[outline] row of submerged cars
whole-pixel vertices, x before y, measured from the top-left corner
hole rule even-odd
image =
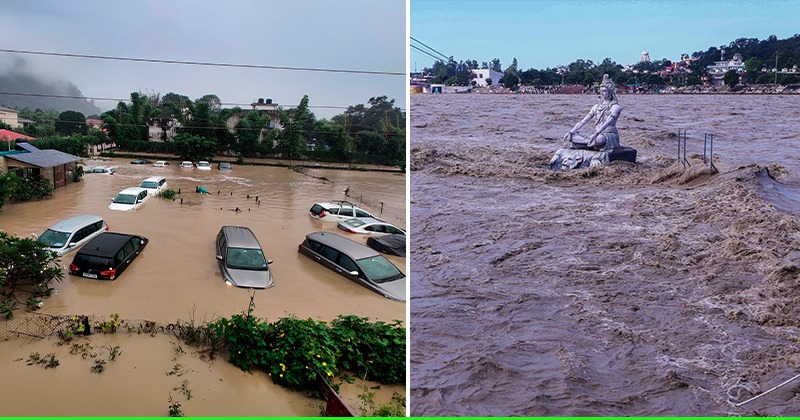
[[[126,188],[112,198],[112,202],[107,206],[111,210],[128,211],[136,209],[146,202],[149,197],[156,195],[166,189],[167,185],[166,179],[162,176],[150,176],[140,183],[138,187],[130,187]]]
[[[207,161],[198,161],[196,164],[190,161],[182,161],[179,166],[182,168],[196,168],[200,170],[211,170],[211,164]],[[151,164],[155,167],[163,167],[170,166],[170,163],[167,161],[156,161],[154,162],[147,159],[138,159],[131,161],[131,164]],[[227,162],[219,162],[216,167],[220,170],[232,170],[231,164]]]
[[[329,268],[335,272],[388,298],[402,301],[406,300],[406,276],[378,250],[405,256],[405,232],[347,202],[315,203],[309,213],[311,217],[323,221],[337,221],[341,229],[353,233],[362,228],[364,234],[376,235],[369,240],[403,237],[395,247],[370,247],[331,232],[310,232],[298,247],[299,253]],[[58,222],[38,237],[39,241],[60,256],[80,248],[69,265],[69,274],[94,279],[116,280],[148,244],[149,240],[139,235],[110,232],[108,224],[98,215],[82,215]],[[222,226],[215,240],[216,256],[224,283],[233,286],[247,288],[268,288],[274,286],[274,278],[269,267],[273,261],[267,258],[254,233],[246,226]]]

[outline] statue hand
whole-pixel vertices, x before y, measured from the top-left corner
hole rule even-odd
[[[595,147],[595,142],[598,136],[598,134],[596,133],[591,135],[586,146],[591,148]]]

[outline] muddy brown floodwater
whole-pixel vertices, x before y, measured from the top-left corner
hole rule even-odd
[[[321,222],[307,216],[313,202],[345,198],[344,189],[350,186],[350,195],[367,203],[360,206],[404,227],[406,214],[406,179],[405,174],[313,169],[306,176],[285,168],[235,165],[232,172],[181,169],[176,161],[166,168],[129,164],[130,159],[87,161],[86,165],[116,165],[117,175],[86,174],[83,181],[58,190],[52,199],[4,206],[0,213],[0,229],[22,236],[41,232],[59,220],[86,213],[103,216],[113,231],[143,235],[151,240],[143,252],[116,281],[98,281],[69,275],[67,268],[75,252],[63,256],[64,282],[54,284],[57,294],[44,300],[42,312],[50,314],[82,314],[104,316],[117,312],[121,318],[169,323],[178,320],[202,322],[243,312],[249,304],[249,290],[224,285],[215,256],[214,239],[222,225],[246,225],[254,231],[272,264],[275,287],[255,292],[255,315],[270,322],[289,315],[329,321],[344,313],[387,322],[406,319],[406,303],[389,300],[352,282],[299,254],[296,249],[307,233],[320,230],[337,232],[336,223]],[[2,382],[0,393],[15,404],[4,404],[4,415],[167,415],[168,393],[181,402],[186,415],[319,415],[319,402],[273,384],[263,373],[246,374],[221,359],[208,363],[199,359],[184,344],[185,354],[175,355],[176,340],[167,336],[150,337],[92,336],[98,349],[109,339],[120,345],[123,355],[101,375],[90,373],[85,362],[49,341],[0,341],[0,372],[16,380]],[[135,212],[110,211],[105,207],[116,193],[153,175],[165,175],[169,189],[180,190],[183,203],[153,197]],[[25,360],[35,350],[43,355],[60,350],[61,367],[46,370],[25,364]],[[175,388],[183,382],[166,374],[177,362],[185,366],[193,399],[185,400]],[[405,387],[382,386],[375,400],[388,400],[394,391],[405,395]],[[402,271],[407,272],[405,258],[388,256]],[[204,186],[211,195],[195,194],[195,186]],[[367,238],[339,232],[365,244]]]
[[[800,125],[798,96],[680,95],[620,96],[623,111],[618,124],[622,145],[638,149],[638,164],[619,163],[558,174],[545,169],[563,136],[598,100],[591,95],[411,95],[411,278],[411,415],[455,415],[619,415],[795,415],[800,413],[800,382],[794,382],[738,408],[738,404],[800,373],[800,229]],[[714,133],[714,162],[720,173],[712,173],[703,164],[703,133]],[[676,130],[687,130],[687,168],[678,162]]]

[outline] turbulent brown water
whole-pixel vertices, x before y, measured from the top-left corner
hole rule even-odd
[[[638,149],[638,164],[619,163],[558,174],[545,169],[565,133],[585,115],[598,98],[587,95],[412,95],[411,100],[411,334],[411,415],[451,415],[797,415],[800,411],[800,381],[737,408],[737,404],[800,373],[800,287],[800,225],[800,147],[800,96],[655,95],[619,97],[623,110],[618,126],[622,145]],[[703,133],[713,133],[715,174],[703,166]],[[687,168],[678,162],[676,130],[687,130]]]
[[[248,226],[254,231],[272,264],[275,287],[255,292],[255,315],[270,322],[289,315],[328,321],[344,313],[381,321],[406,320],[406,304],[388,300],[342,277],[296,252],[306,233],[322,230],[336,232],[336,224],[309,218],[308,211],[314,202],[346,198],[343,191],[349,187],[350,196],[365,202],[361,206],[395,224],[406,225],[406,179],[403,174],[315,169],[304,175],[284,168],[234,165],[233,172],[205,171],[178,168],[178,161],[165,168],[129,164],[130,158],[99,162],[87,161],[87,165],[117,165],[117,175],[86,174],[83,181],[58,190],[51,200],[6,205],[0,212],[0,229],[23,236],[44,231],[47,227],[65,218],[87,213],[101,215],[115,232],[139,234],[151,239],[146,249],[116,281],[99,281],[71,276],[66,269],[75,252],[63,256],[64,282],[53,284],[58,294],[44,300],[43,313],[56,314],[119,315],[125,319],[170,323],[179,320],[200,322],[245,311],[249,302],[248,290],[225,286],[215,256],[214,239],[222,225]],[[0,344],[0,373],[17,379],[0,385],[0,395],[13,396],[13,412],[5,410],[5,415],[166,415],[168,391],[182,383],[166,373],[175,363],[172,345],[166,337],[121,339],[120,367],[112,365],[100,376],[93,374],[77,355],[52,371],[26,365],[24,361],[34,350],[44,354],[59,350],[59,358],[70,358],[69,349],[57,348],[49,341],[31,343],[14,340]],[[261,374],[246,374],[220,360],[207,365],[188,350],[181,362],[195,370],[188,377],[196,398],[181,401],[186,415],[319,415],[318,402],[298,393],[284,391]],[[165,175],[169,189],[180,190],[183,202],[152,198],[134,212],[111,211],[105,207],[116,193],[152,175]],[[394,390],[404,395],[404,387],[383,387],[376,399],[389,398]],[[22,384],[35,388],[36,392],[11,392]],[[389,257],[405,273],[405,258]],[[204,186],[211,195],[195,194],[195,186]],[[366,238],[350,234],[352,238],[365,243]],[[42,397],[58,392],[58,398]]]

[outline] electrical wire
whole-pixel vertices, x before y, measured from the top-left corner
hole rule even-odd
[[[414,42],[416,42],[420,44],[440,56],[442,61],[446,62],[450,60],[450,57],[447,56],[429,46],[422,42],[410,36],[410,39]]]
[[[194,61],[188,61],[156,59],[92,55],[24,50],[6,49],[0,49],[0,52],[23,54],[64,57],[124,61],[167,64],[173,64],[220,67],[260,69],[302,71],[338,73],[374,75],[406,76],[406,73],[402,72],[374,71],[319,68],[260,65],[246,64],[221,63]]]

